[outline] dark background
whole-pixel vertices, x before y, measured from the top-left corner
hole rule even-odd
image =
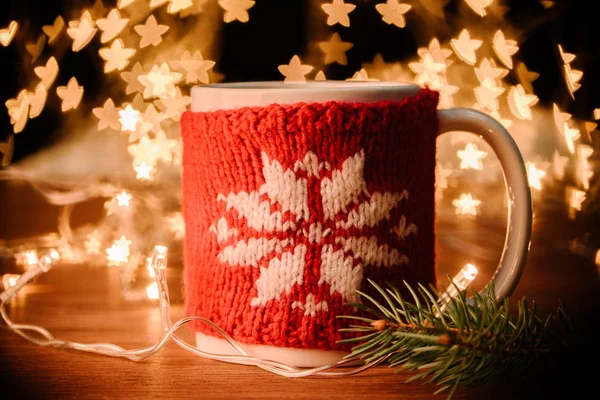
[[[590,1],[557,1],[553,7],[546,9],[536,0],[503,1],[509,10],[505,15],[505,27],[512,26],[521,50],[513,57],[524,62],[529,70],[541,73],[533,86],[542,106],[550,108],[554,102],[564,111],[572,113],[575,120],[591,120],[592,109],[600,107],[600,86],[597,75],[600,70],[600,32],[597,15]],[[0,96],[3,102],[16,96],[31,80],[33,67],[44,63],[50,51],[63,53],[58,59],[60,70],[52,90],[74,76],[86,89],[78,110],[93,117],[91,109],[100,105],[106,85],[111,83],[102,70],[103,64],[98,55],[99,33],[80,53],[70,51],[71,39],[64,34],[51,49],[47,47],[34,65],[24,48],[25,43],[36,40],[43,25],[52,24],[57,15],[62,15],[66,22],[78,17],[85,4],[92,5],[93,1],[59,0],[9,0],[0,5],[0,27],[5,28],[11,20],[17,20],[21,26],[9,48],[0,47]],[[313,2],[288,0],[258,0],[250,12],[250,21],[245,24],[237,22],[221,25],[219,50],[215,68],[229,82],[283,79],[276,66],[287,63],[294,54],[303,55],[309,43],[310,19],[314,10]],[[415,56],[417,48],[426,46],[434,35],[443,43],[456,36],[465,25],[457,16],[462,1],[449,1],[445,9],[448,25],[428,26],[435,33],[427,36],[410,29],[421,22],[411,11],[407,15],[407,28],[402,29],[383,23],[374,5],[385,0],[371,1],[348,1],[358,6],[350,15],[351,26],[347,28],[337,25],[329,29],[340,33],[342,40],[354,43],[354,47],[348,52],[348,66],[330,65],[324,71],[329,79],[346,79],[380,53],[386,62],[399,61],[404,65]],[[49,206],[40,195],[26,185],[13,185],[0,180],[0,240],[23,237],[56,230],[57,208]],[[60,112],[60,104],[51,94],[40,117],[28,121],[24,131],[15,136],[14,163],[51,145],[66,135],[66,116]],[[575,94],[574,100],[569,96],[561,74],[557,46],[560,42],[568,52],[578,55],[572,66],[583,71],[582,86]],[[600,248],[599,214],[592,206],[584,211],[576,222],[578,232],[587,232],[590,245]],[[72,224],[102,218],[104,198],[76,207]],[[0,141],[6,141],[13,131],[8,114],[3,107],[0,113]],[[538,240],[553,241],[564,226],[546,222]],[[597,175],[588,194],[588,203],[599,203]],[[591,144],[595,149],[593,163],[597,162],[599,146],[597,140]],[[566,283],[564,289],[567,298],[577,296]],[[116,105],[125,99],[124,93],[113,96]],[[486,22],[471,12],[472,20],[479,24]],[[104,1],[106,9],[113,8],[117,1]],[[330,34],[311,38],[311,40],[327,40]],[[325,25],[322,15],[314,24]],[[513,72],[507,80],[517,83]],[[550,293],[554,298],[564,293]],[[0,258],[0,265],[8,260]],[[565,269],[574,267],[565,263]],[[187,23],[197,17],[189,17]]]

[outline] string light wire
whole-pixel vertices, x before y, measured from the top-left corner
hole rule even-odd
[[[168,249],[164,246],[155,246],[151,263],[159,293],[159,305],[163,335],[157,343],[149,347],[128,350],[111,343],[82,343],[55,338],[48,330],[36,325],[14,323],[6,311],[6,305],[26,284],[40,275],[49,271],[60,258],[58,251],[52,249],[39,259],[37,263],[29,268],[13,285],[0,294],[0,315],[9,328],[27,340],[41,346],[68,349],[113,357],[125,358],[132,361],[139,362],[149,358],[163,348],[169,340],[173,340],[181,348],[197,356],[218,361],[231,362],[253,365],[262,369],[284,377],[296,378],[312,376],[337,377],[357,374],[383,362],[392,354],[389,354],[371,362],[342,371],[331,371],[346,365],[354,366],[363,361],[358,357],[348,357],[333,363],[311,368],[299,368],[283,363],[251,356],[224,331],[210,320],[200,316],[189,316],[172,323],[170,313],[170,301],[166,274]],[[217,331],[239,354],[227,355],[210,353],[200,350],[181,338],[176,333],[179,329],[192,321],[200,321],[209,325]],[[460,287],[468,285],[474,278],[477,272],[476,268],[468,264],[460,273]]]

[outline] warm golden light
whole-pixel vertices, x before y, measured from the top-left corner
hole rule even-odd
[[[405,14],[413,7],[408,4],[399,3],[399,0],[387,0],[387,2],[378,4],[375,6],[376,10],[380,13],[384,22],[388,24],[392,24],[400,28],[404,28],[406,25],[404,14]]]
[[[332,26],[338,23],[343,26],[348,27],[350,26],[350,20],[348,14],[352,12],[357,6],[353,4],[344,3],[344,0],[332,0],[332,3],[325,3],[320,6],[327,15],[327,24]]]
[[[539,191],[542,187],[541,178],[546,177],[546,172],[537,168],[533,162],[527,162],[526,167],[528,176],[529,186]]]
[[[119,118],[118,119],[121,125],[121,131],[135,131],[137,125],[140,120],[140,113],[138,110],[134,110],[131,105],[127,105],[125,109],[118,111]]]
[[[8,289],[16,284],[21,275],[15,274],[4,274],[2,278],[2,285],[3,283],[4,290]]]
[[[455,208],[455,213],[458,215],[470,215],[477,216],[477,207],[481,204],[481,200],[474,199],[470,193],[464,193],[460,195],[459,199],[454,199],[452,203]]]
[[[512,55],[514,55],[519,49],[516,41],[512,40],[507,40],[501,30],[498,30],[493,37],[492,46],[495,53],[498,58],[507,68],[512,69],[513,67]]]
[[[117,70],[121,70],[125,68],[129,62],[129,59],[137,52],[133,49],[124,48],[123,40],[118,39],[113,41],[110,47],[100,49],[99,52],[100,57],[106,61],[105,63],[104,72],[106,73]]]
[[[459,35],[457,39],[452,39],[450,43],[456,55],[464,62],[470,65],[474,65],[476,63],[477,59],[475,51],[480,48],[483,42],[481,40],[471,39],[468,29],[463,29]]]
[[[486,16],[487,15],[486,8],[490,6],[493,2],[493,0],[465,0],[466,4],[477,14],[482,17]]]
[[[237,20],[244,23],[249,21],[249,16],[248,11],[256,2],[252,0],[219,0],[218,2],[221,7],[225,12],[223,17],[224,23],[229,23]]]
[[[148,299],[155,300],[159,299],[159,291],[158,286],[156,282],[153,282],[146,287],[146,292]]]
[[[118,204],[119,207],[127,207],[129,206],[129,202],[131,198],[131,194],[130,196],[124,189],[121,193],[116,196],[116,197]]]
[[[139,45],[139,48],[143,48],[151,45],[156,46],[160,44],[162,40],[162,35],[166,33],[169,29],[169,26],[165,25],[160,25],[158,24],[154,15],[150,15],[144,24],[137,25],[133,28],[138,34],[141,37]]]
[[[121,236],[119,240],[115,241],[111,247],[106,250],[107,254],[107,258],[111,266],[115,265],[117,266],[128,261],[130,253],[129,247],[132,242],[128,240],[125,236]]]
[[[306,80],[305,76],[314,68],[310,65],[304,65],[302,64],[299,56],[294,55],[290,61],[289,65],[282,65],[278,66],[278,69],[283,76],[285,77],[284,82],[305,82]]]
[[[102,237],[98,230],[94,230],[93,232],[87,235],[87,239],[84,243],[84,246],[88,254],[100,254],[101,241]]]
[[[583,145],[579,144],[576,149],[576,169],[575,173],[578,184],[586,190],[590,188],[590,180],[594,173],[591,169],[589,163],[588,158],[592,156],[593,152],[593,148],[588,145]]]
[[[68,36],[70,36],[73,40],[72,51],[77,52],[83,49],[90,42],[97,31],[97,29],[89,11],[85,10],[83,13],[79,21],[75,20],[69,22],[69,27],[66,31]]]
[[[76,77],[72,77],[68,82],[67,86],[61,86],[56,89],[58,97],[62,100],[61,109],[64,112],[76,109],[79,105],[82,98],[84,92],[84,88],[78,84]]]
[[[340,35],[336,32],[330,37],[329,41],[325,41],[319,42],[319,47],[323,52],[325,56],[324,64],[337,63],[341,65],[347,65],[347,58],[345,53],[353,47],[353,43],[342,41]]]
[[[99,29],[103,32],[101,36],[101,42],[105,43],[109,42],[118,36],[122,32],[129,22],[129,18],[122,18],[119,12],[116,8],[111,10],[108,14],[106,18],[98,19],[96,23]]]
[[[4,47],[8,47],[12,41],[18,29],[19,25],[17,21],[11,21],[8,26],[8,27],[1,29],[0,30],[0,42]]]
[[[470,169],[483,170],[483,164],[482,160],[489,154],[487,152],[479,150],[475,143],[469,142],[463,150],[458,150],[457,155],[461,160],[460,169]]]

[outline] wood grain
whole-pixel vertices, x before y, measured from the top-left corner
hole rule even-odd
[[[396,374],[384,365],[354,376],[336,379],[314,378],[291,379],[279,377],[254,367],[228,364],[195,357],[171,343],[153,357],[141,363],[32,345],[0,324],[0,399],[63,399],[82,398],[116,399],[185,398],[210,399],[383,399],[390,398],[417,399],[444,398],[443,394],[433,397],[434,387],[404,382],[409,374]],[[535,234],[527,267],[513,300],[525,296],[536,300],[541,315],[554,310],[559,297],[567,304],[582,334],[581,352],[572,354],[556,367],[532,371],[522,383],[515,377],[502,384],[459,390],[454,399],[502,399],[575,398],[594,384],[593,370],[575,363],[583,356],[590,357],[597,341],[600,283],[597,268],[592,261],[568,252],[568,240],[578,234],[577,227],[556,210],[536,212]],[[9,306],[10,314],[15,320],[41,324],[58,337],[85,342],[100,341],[116,343],[127,348],[143,347],[155,342],[161,335],[159,311],[155,303],[148,301],[125,301],[121,295],[118,269],[83,265],[60,265],[28,286]],[[480,221],[476,224],[439,224],[437,250],[440,276],[453,273],[467,261],[474,258],[481,271],[477,284],[481,286],[491,276],[502,246],[504,227],[499,223]],[[174,319],[183,316],[183,298],[181,294],[181,263],[175,262],[168,267]],[[190,341],[194,335],[183,328],[181,335]],[[6,266],[1,272],[10,272]]]

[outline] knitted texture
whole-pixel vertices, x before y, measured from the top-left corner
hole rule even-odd
[[[355,290],[369,290],[368,278],[401,286],[403,281],[428,285],[435,282],[434,249],[434,180],[438,93],[424,88],[414,96],[402,100],[371,103],[302,103],[199,113],[185,112],[181,120],[183,144],[183,212],[186,225],[185,250],[185,289],[187,314],[208,317],[239,342],[299,348],[348,349],[336,343],[343,336],[338,330],[349,323],[335,316],[357,312],[345,303],[361,300]],[[205,324],[197,323],[192,329],[216,336]]]

